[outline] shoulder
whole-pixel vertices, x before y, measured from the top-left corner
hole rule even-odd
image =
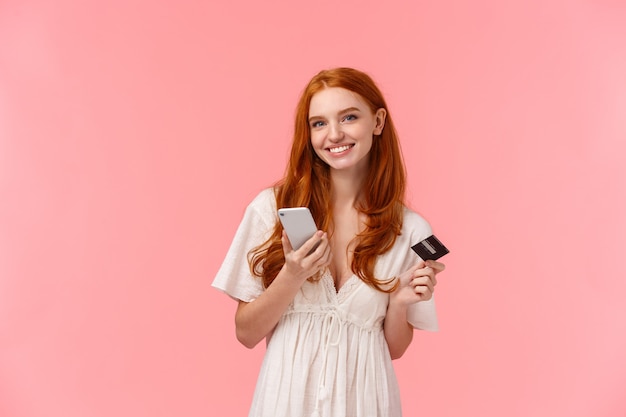
[[[403,235],[407,234],[413,237],[419,237],[423,236],[423,238],[430,236],[432,234],[432,230],[430,224],[422,216],[406,206],[404,207],[403,218],[402,233]]]
[[[415,252],[410,248],[432,234],[431,226],[422,216],[406,206],[403,209],[403,221],[400,234],[397,236],[393,246],[390,250],[378,258],[376,268],[376,276],[381,277],[390,277],[397,276],[419,262],[419,258]]]
[[[273,188],[266,188],[257,194],[257,196],[247,205],[246,212],[251,214],[253,213],[262,217],[275,217],[276,207],[276,202],[275,193]]]

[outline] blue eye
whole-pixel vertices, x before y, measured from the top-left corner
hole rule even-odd
[[[348,114],[350,115],[346,115],[343,120],[346,121],[352,121],[357,119],[357,116],[352,114]]]
[[[312,123],[311,122],[311,127],[314,128],[318,128],[323,126],[324,124],[324,122],[322,121],[316,121]]]

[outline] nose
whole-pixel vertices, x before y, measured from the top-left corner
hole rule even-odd
[[[329,126],[328,135],[328,139],[335,142],[341,141],[343,137],[343,132],[339,123],[330,123]]]

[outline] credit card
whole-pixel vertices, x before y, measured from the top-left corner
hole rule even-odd
[[[449,251],[433,234],[427,238],[423,240],[415,245],[411,247],[420,257],[423,261],[430,260],[436,260],[449,253]]]

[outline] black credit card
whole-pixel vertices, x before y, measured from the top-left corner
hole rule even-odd
[[[416,244],[412,248],[424,261],[429,260],[436,260],[449,253],[449,251],[433,234],[427,238]]]

